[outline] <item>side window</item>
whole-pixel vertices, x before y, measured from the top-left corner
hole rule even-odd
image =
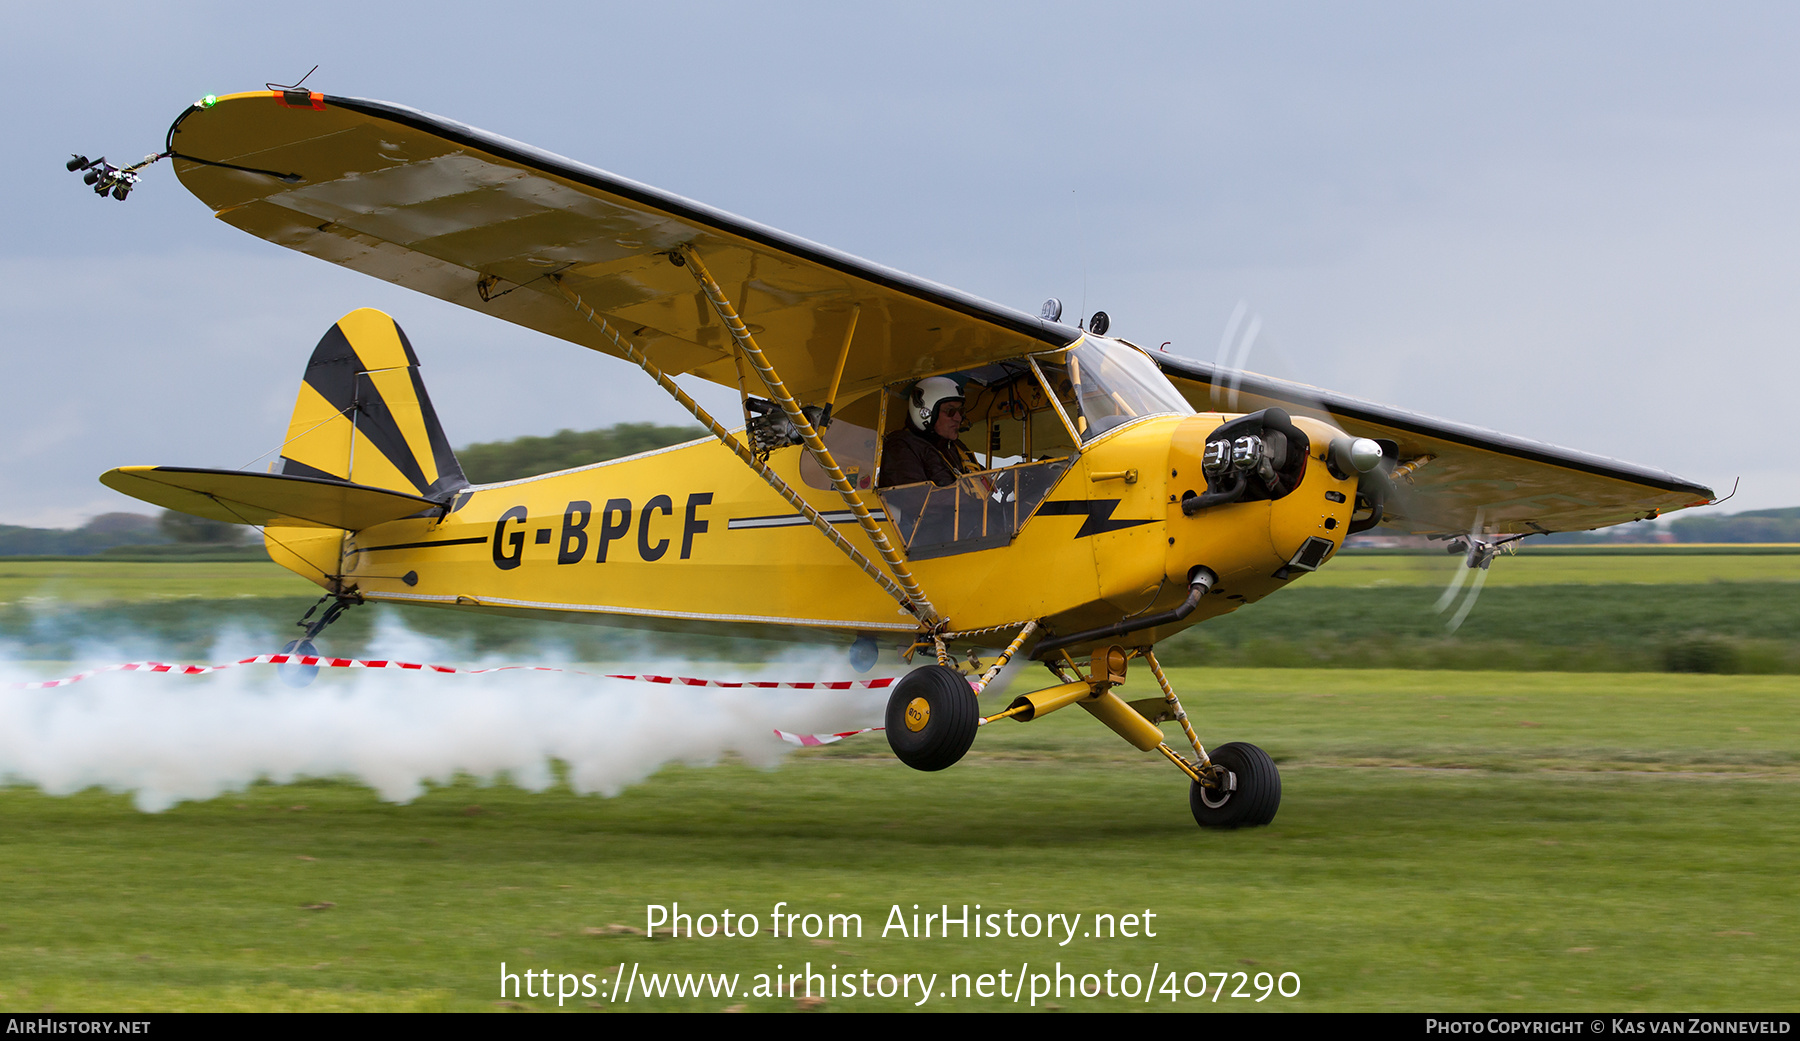
[[[973,372],[955,374],[964,389],[965,415],[961,438],[978,469],[941,488],[928,481],[882,488],[879,493],[889,520],[897,527],[910,559],[924,559],[1008,545],[1066,471],[1076,450],[1070,433],[1028,365],[1016,362],[992,365]],[[904,388],[890,397],[885,434],[897,432],[906,421]]]
[[[821,437],[853,487],[860,491],[874,488],[876,458],[880,434],[875,428],[878,423],[879,394],[871,394],[843,406]],[[823,470],[809,452],[802,448],[798,471],[804,483],[811,487],[823,490],[833,487]]]
[[[965,391],[965,420],[960,438],[982,470],[996,470],[1025,463],[1070,456],[1077,450],[1067,428],[1028,366],[1021,363],[1000,363],[969,373],[955,374]],[[905,423],[905,387],[891,392],[884,436],[899,431]],[[1072,416],[1074,401],[1065,382],[1063,410]]]
[[[1074,447],[1065,427],[1033,375],[1027,369],[1000,383],[990,386],[971,385],[968,389],[967,412],[971,429],[963,438],[987,469],[998,469],[1044,459],[1064,457],[1073,453]]]

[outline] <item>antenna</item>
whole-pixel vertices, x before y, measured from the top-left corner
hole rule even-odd
[[[290,85],[286,85],[269,82],[264,83],[266,88],[273,91],[294,91],[299,90],[306,80],[312,73],[317,71],[319,65],[315,64],[306,75],[302,76],[298,82]]]

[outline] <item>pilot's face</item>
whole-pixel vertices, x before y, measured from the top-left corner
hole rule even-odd
[[[945,401],[939,406],[937,417],[933,429],[936,435],[947,440],[953,440],[960,434],[964,411],[964,404],[961,400],[951,399]]]

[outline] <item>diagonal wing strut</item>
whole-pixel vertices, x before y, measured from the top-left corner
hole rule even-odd
[[[937,611],[918,584],[903,558],[880,529],[812,424],[786,386],[692,246],[682,246],[676,255],[681,257],[745,356],[751,363],[773,400],[780,405],[807,448],[832,483],[910,601],[908,608],[930,627],[936,628],[939,621]]]
[[[741,441],[728,431],[664,372],[635,344],[625,338],[556,276],[549,276],[548,280],[571,306],[711,432],[713,436],[734,453],[885,590],[925,625],[935,628],[940,623],[935,610],[920,592],[915,598],[878,568],[839,531],[764,463]],[[834,461],[832,469],[841,478]],[[901,572],[912,579],[901,564]],[[887,546],[884,538],[877,546]]]

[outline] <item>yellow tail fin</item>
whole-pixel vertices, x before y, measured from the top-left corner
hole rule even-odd
[[[321,338],[308,364],[281,453],[280,473],[298,476],[332,478],[443,501],[468,484],[444,434],[419,375],[417,359],[406,336],[389,315],[366,307],[344,316]],[[343,530],[266,527],[265,544],[273,560],[338,592]]]
[[[405,335],[389,315],[366,307],[342,317],[320,340],[308,364],[282,450],[281,474],[334,478],[440,500],[468,484],[444,434],[419,375],[417,359]]]

